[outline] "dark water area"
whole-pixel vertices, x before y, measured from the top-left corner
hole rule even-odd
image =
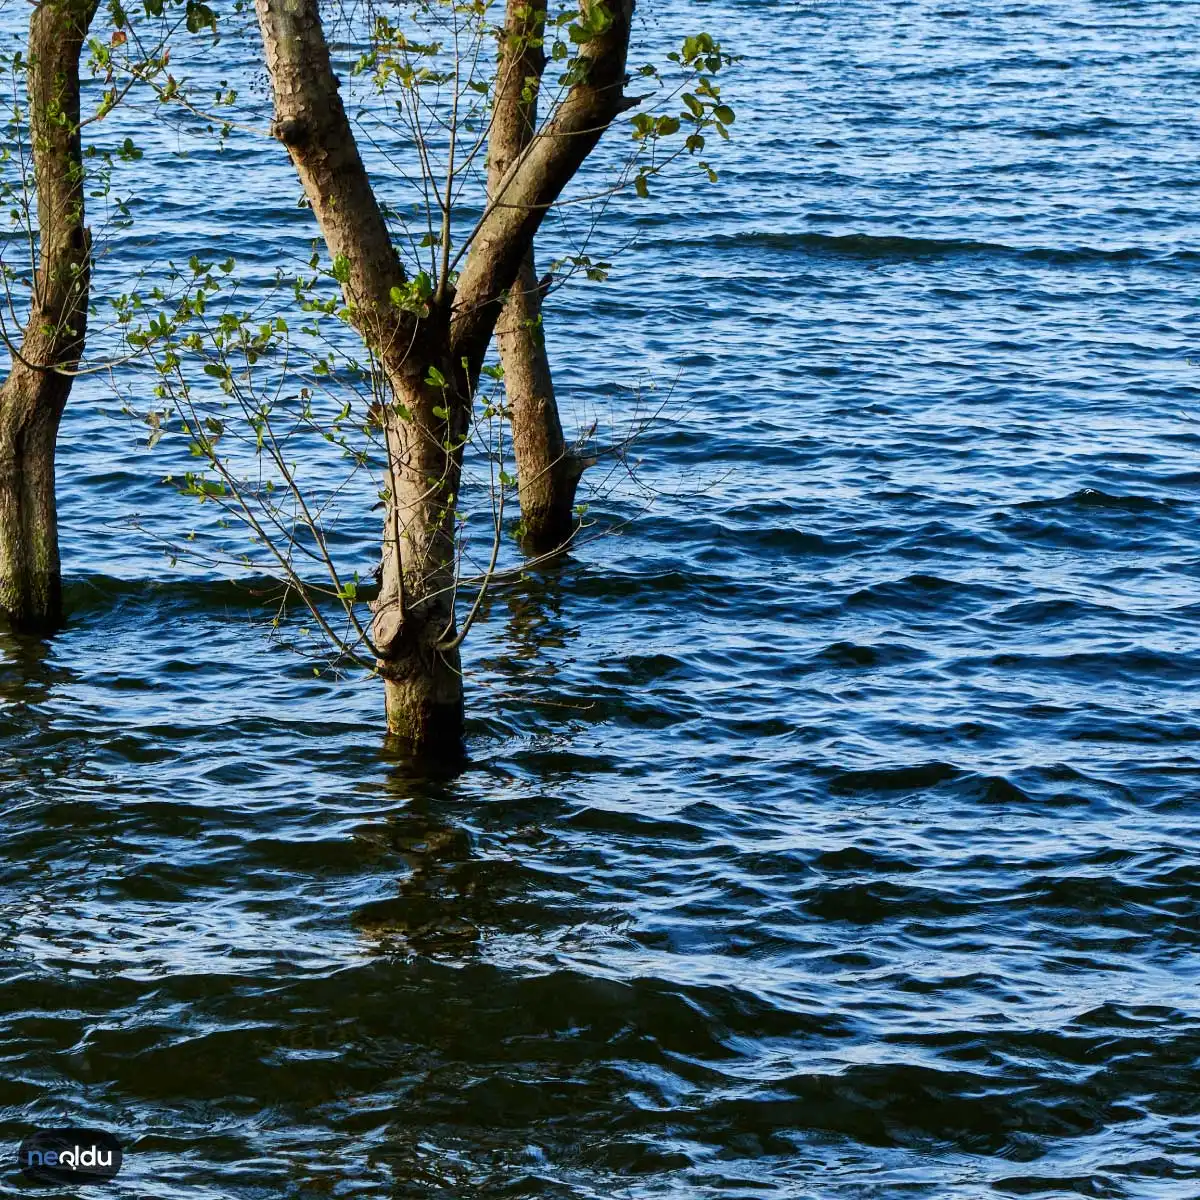
[[[79,383],[62,432],[61,486],[71,623],[52,643],[0,639],[0,1110],[7,1144],[37,1125],[85,1124],[118,1132],[128,1157],[109,1195],[198,1200],[274,1197],[1093,1197],[1193,1200],[1200,1195],[1200,705],[1200,463],[1200,153],[1196,6],[1131,0],[999,4],[717,1],[656,7],[643,38],[704,26],[746,57],[726,88],[740,115],[715,188],[681,174],[648,204],[619,198],[603,217],[607,246],[635,240],[607,283],[559,291],[546,320],[568,426],[629,410],[639,380],[675,385],[667,420],[650,428],[637,451],[652,507],[619,495],[606,502],[629,526],[496,593],[466,645],[470,755],[462,771],[429,772],[404,761],[380,736],[382,698],[370,680],[326,677],[266,635],[270,611],[247,584],[164,558],[152,535],[179,538],[208,518],[158,483],[164,467],[95,376]],[[147,183],[97,287],[124,263],[229,246],[262,273],[306,251],[314,231],[277,145],[234,136],[225,150],[147,123]],[[254,43],[229,36],[212,70],[255,86]],[[3,1195],[31,1190],[6,1172]],[[370,513],[347,536],[373,537]]]

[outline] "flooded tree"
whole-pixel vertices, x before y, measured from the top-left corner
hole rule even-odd
[[[385,686],[388,726],[416,746],[437,747],[460,742],[463,722],[463,687],[455,606],[455,510],[475,388],[495,324],[544,216],[614,118],[628,107],[624,87],[633,12],[633,0],[587,1],[578,12],[575,78],[543,135],[531,141],[498,183],[471,239],[454,253],[451,240],[458,128],[451,126],[440,226],[440,269],[428,295],[410,279],[394,247],[340,97],[316,0],[256,0],[274,97],[277,133],[292,157],[335,265],[353,321],[385,376],[391,393],[381,415],[389,456],[380,589],[374,608],[372,639]],[[410,37],[387,30],[378,53],[396,57],[396,70],[418,83]],[[457,42],[459,15],[470,18],[472,5],[449,6]],[[465,66],[460,52],[452,68],[459,75]]]
[[[26,57],[16,56],[16,66],[27,72],[28,128],[36,194],[36,240],[30,236],[31,269],[29,313],[19,346],[10,343],[12,367],[0,391],[0,603],[15,629],[34,632],[53,630],[62,620],[62,591],[55,490],[55,448],[59,425],[85,344],[91,263],[91,236],[85,224],[84,179],[80,131],[81,113],[80,55],[97,7],[96,0],[46,0],[32,8]]]
[[[169,401],[207,472],[188,473],[183,490],[239,514],[342,659],[366,666],[384,680],[388,729],[410,746],[435,753],[460,746],[464,716],[460,646],[478,615],[497,566],[507,494],[518,482],[506,469],[504,429],[482,451],[490,465],[491,548],[472,582],[464,567],[463,455],[482,421],[510,422],[529,522],[552,540],[564,506],[569,514],[575,483],[552,393],[539,380],[524,388],[523,373],[545,372],[531,278],[533,243],[544,220],[614,121],[630,111],[629,153],[620,153],[602,194],[625,188],[642,195],[665,164],[703,148],[705,130],[724,130],[732,118],[710,76],[730,61],[708,34],[691,37],[668,56],[669,80],[653,66],[640,67],[641,95],[627,91],[634,0],[577,0],[551,15],[543,3],[509,0],[499,23],[484,0],[417,3],[388,15],[335,10],[342,44],[330,48],[318,0],[256,0],[273,105],[272,133],[286,147],[325,245],[325,268],[314,253],[311,278],[290,281],[307,323],[296,332],[282,316],[256,322],[234,305],[213,263],[193,261],[194,300],[168,315],[171,329],[209,304],[207,334],[166,339],[158,395]],[[305,492],[290,439],[300,429],[340,448],[354,471],[378,468],[383,530],[375,587],[337,563],[325,523],[328,504]],[[246,478],[229,414],[253,431],[249,449],[269,460],[280,490]],[[358,362],[347,349],[313,350],[322,317],[353,330],[368,361]],[[379,195],[379,184],[394,177],[421,197],[404,212]],[[208,412],[196,382],[200,367],[219,382],[228,409]],[[486,363],[488,347],[506,311],[501,366]],[[359,136],[384,165],[373,180],[364,163]],[[316,413],[316,392],[345,398],[323,417]],[[516,377],[509,407],[496,394],[507,369]],[[302,568],[315,562],[328,574],[328,585],[314,586]],[[278,371],[268,388],[255,383],[256,362]],[[342,99],[346,78],[368,84],[349,104]],[[288,395],[306,357],[309,378]],[[546,87],[543,66],[555,62],[556,78]],[[672,111],[642,111],[665,97]],[[152,422],[165,429],[172,417],[165,408]]]
[[[291,155],[329,250],[353,323],[385,375],[390,393],[380,415],[389,455],[382,560],[371,638],[385,685],[388,728],[424,748],[459,743],[463,730],[463,689],[459,649],[471,616],[459,632],[455,604],[455,511],[475,389],[494,328],[522,273],[530,271],[532,245],[545,215],[616,117],[639,103],[625,91],[634,0],[583,0],[567,21],[569,36],[564,93],[541,130],[531,126],[541,72],[523,70],[531,55],[542,56],[545,17],[523,1],[509,0],[500,73],[493,79],[503,116],[517,87],[515,155],[496,154],[486,207],[468,238],[452,246],[452,215],[457,179],[466,166],[458,156],[461,89],[480,82],[468,75],[487,4],[446,5],[453,43],[450,61],[413,66],[420,54],[435,60],[443,47],[421,43],[377,17],[374,68],[394,73],[417,97],[424,82],[452,86],[444,185],[440,200],[439,269],[428,289],[408,274],[395,247],[343,107],[317,0],[255,0],[274,97],[276,133]],[[557,429],[557,438],[541,438],[539,450],[551,475],[566,460],[556,411],[547,403],[540,418],[523,421],[513,411],[515,441],[532,443],[531,430]],[[646,133],[676,133],[678,117],[648,126]],[[535,289],[517,287],[516,296],[530,297]]]
[[[8,205],[11,229],[0,264],[5,301],[0,306],[0,336],[11,357],[11,368],[0,390],[0,607],[16,631],[50,633],[63,623],[62,584],[55,484],[55,452],[60,423],[77,376],[110,369],[112,362],[81,366],[87,343],[94,256],[93,233],[87,223],[85,193],[109,201],[113,228],[127,224],[128,209],[111,191],[112,168],[117,161],[135,162],[142,154],[128,137],[115,148],[83,147],[82,128],[105,120],[137,86],[147,85],[162,94],[170,37],[180,25],[196,33],[216,20],[202,0],[145,0],[144,25],[138,27],[117,0],[107,5],[111,27],[102,41],[91,35],[98,0],[37,0],[30,11],[27,46],[2,57],[14,80],[25,77],[26,105],[15,96],[9,110],[5,147],[0,157],[0,196]],[[81,62],[86,48],[91,77],[101,84],[97,107],[86,118],[82,116]],[[21,309],[26,312],[23,333],[13,326]]]

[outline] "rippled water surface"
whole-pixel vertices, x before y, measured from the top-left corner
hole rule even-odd
[[[469,764],[439,777],[406,764],[380,737],[381,696],[369,681],[326,677],[267,637],[262,597],[199,568],[168,567],[154,536],[182,537],[201,516],[158,482],[164,467],[95,376],[77,386],[62,436],[61,481],[71,625],[50,644],[1,640],[0,1103],[9,1141],[37,1124],[94,1124],[120,1133],[129,1158],[112,1195],[209,1200],[320,1197],[1200,1197],[1198,707],[1200,154],[1196,7],[1188,3],[679,0],[647,12],[647,42],[703,25],[745,57],[726,87],[740,114],[716,189],[682,177],[604,214],[605,246],[636,239],[608,282],[559,291],[546,318],[568,425],[633,404],[627,387],[677,381],[667,416],[641,442],[641,477],[659,498],[624,530],[497,594],[469,642]],[[265,273],[307,251],[313,230],[279,147],[240,133],[221,151],[183,126],[149,125],[134,220],[96,283],[116,287],[119,267],[228,246]],[[253,42],[230,35],[208,67],[261,99]]]

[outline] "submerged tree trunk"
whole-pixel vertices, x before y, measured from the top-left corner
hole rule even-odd
[[[389,729],[411,744],[440,753],[451,752],[461,739],[464,717],[463,685],[455,615],[455,534],[454,511],[461,475],[465,409],[462,404],[449,405],[451,419],[437,419],[430,410],[445,403],[447,397],[422,382],[421,371],[393,381],[396,398],[413,416],[407,421],[394,412],[387,417],[386,432],[392,476],[383,545],[380,594],[376,604],[373,638],[385,655],[385,702]],[[444,354],[437,357],[447,380],[455,377]]]
[[[455,616],[455,510],[475,385],[503,303],[546,213],[616,113],[620,112],[634,0],[610,0],[612,19],[582,51],[588,63],[583,80],[572,86],[545,138],[539,138],[496,186],[504,202],[491,206],[479,224],[456,289],[444,275],[424,317],[396,305],[392,295],[405,286],[405,274],[365,170],[338,89],[320,19],[319,0],[255,0],[276,107],[274,132],[287,147],[319,224],[357,329],[382,368],[392,395],[383,415],[389,467],[379,596],[374,603],[372,638],[385,687],[388,728],[418,750],[450,754],[462,743],[463,691]]]
[[[392,289],[404,286],[405,275],[361,158],[337,88],[316,0],[256,0],[274,94],[277,135],[289,151],[335,263],[345,263],[344,293],[361,336],[379,361],[392,395],[382,417],[389,460],[379,598],[375,602],[372,635],[385,688],[388,729],[413,745],[435,752],[460,742],[463,722],[463,694],[454,616],[454,503],[461,473],[460,433],[466,428],[463,402],[448,405],[441,391],[424,383],[429,366],[436,366],[448,381],[456,377],[448,365],[449,319],[445,305],[434,305],[413,335],[407,315],[391,302]],[[437,417],[434,408],[450,408],[450,418]]]
[[[503,368],[518,474],[518,483],[525,547],[536,555],[564,546],[572,533],[575,493],[584,466],[583,460],[568,450],[564,439],[544,336],[542,299],[532,246],[522,263],[497,326],[496,339]],[[546,0],[508,0],[504,35],[500,47],[496,92],[489,138],[488,193],[494,197],[507,172],[535,136],[538,114],[538,93],[547,60],[541,43],[546,19]]]
[[[532,253],[526,259],[506,303],[496,334],[511,420],[512,442],[518,470],[518,489],[524,532],[522,542],[528,551],[538,556],[566,546],[576,525],[574,510],[576,491],[586,462],[565,444],[544,337],[541,298]]]
[[[56,514],[54,458],[58,428],[85,343],[90,274],[90,237],[84,223],[84,198],[80,130],[80,52],[97,6],[95,0],[42,0],[30,17],[28,89],[39,229],[39,251],[28,323],[8,377],[0,389],[0,604],[16,630],[44,633],[56,629],[62,621],[62,590]]]

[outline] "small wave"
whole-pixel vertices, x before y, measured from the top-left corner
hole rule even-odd
[[[922,1065],[902,1064],[855,1064],[836,1074],[800,1074],[775,1083],[769,1093],[717,1102],[703,1114],[713,1134],[730,1129],[772,1131],[821,1130],[878,1146],[911,1146],[927,1152],[930,1139],[976,1153],[1003,1153],[1012,1135],[1020,1134],[1035,1145],[1043,1138],[1076,1137],[1097,1132],[1109,1123],[1136,1115],[1093,1084],[1062,1085],[1054,1090],[1032,1079],[1022,1080],[1022,1086],[1001,1083],[989,1073],[959,1069],[941,1070]]]
[[[1132,616],[1118,607],[1089,602],[1074,598],[1022,600],[990,615],[989,620],[1023,627],[1048,626],[1059,627],[1070,622],[1115,620],[1127,621]]]
[[[1028,806],[1034,803],[1033,797],[1007,778],[1000,775],[977,775],[960,781],[961,785],[958,790],[983,803],[1004,806],[1021,807]]]
[[[1112,1200],[1122,1200],[1130,1194],[1111,1177],[1097,1174],[1078,1176],[1051,1176],[1033,1175],[1013,1176],[995,1180],[991,1186],[995,1191],[1020,1196],[1055,1196],[1069,1193]]]
[[[813,861],[813,866],[828,873],[889,872],[910,872],[919,870],[918,866],[899,856],[886,854],[877,850],[871,850],[859,845],[847,845],[836,849],[830,849],[820,852]]]
[[[1158,498],[1136,495],[1121,495],[1109,493],[1086,486],[1064,497],[1019,502],[1015,507],[1025,510],[1106,510],[1135,513],[1162,512],[1179,506],[1181,502],[1173,498]]]
[[[1191,261],[1192,251],[1163,252],[1137,247],[1111,249],[1083,246],[1044,246],[1022,247],[971,239],[945,239],[857,233],[838,235],[809,232],[786,233],[765,231],[747,231],[739,234],[713,236],[703,241],[686,238],[671,241],[675,247],[702,246],[710,251],[732,248],[752,248],[856,259],[909,261],[969,257],[1014,259],[1020,261],[1063,266],[1100,264],[1117,265]]]
[[[853,593],[844,601],[847,607],[857,609],[896,609],[908,612],[943,610],[966,601],[1002,600],[1009,595],[994,586],[978,583],[961,583],[925,573],[915,573],[901,579],[873,585]]]
[[[830,782],[830,789],[836,792],[893,791],[917,791],[931,788],[960,775],[960,770],[947,762],[936,761],[908,766],[850,771],[838,774]]]
[[[1122,122],[1106,117],[1098,117],[1092,120],[1076,123],[1065,122],[1061,124],[1050,126],[1032,126],[1021,131],[1024,135],[1040,140],[1060,140],[1075,137],[1084,137],[1102,133],[1122,127]]]
[[[905,920],[942,920],[960,917],[975,901],[963,899],[962,894],[928,887],[900,885],[886,880],[823,885],[804,895],[804,906],[810,916],[822,922],[844,922],[863,925],[886,923],[903,913]]]
[[[930,657],[926,652],[902,643],[869,645],[862,645],[846,641],[838,641],[817,652],[814,656],[815,662],[849,668],[870,668],[910,664]]]
[[[991,667],[1026,672],[1060,672],[1078,677],[1102,681],[1112,681],[1118,679],[1174,679],[1184,682],[1195,678],[1197,663],[1195,656],[1186,654],[1171,654],[1142,647],[1116,651],[1083,651],[1065,654],[1001,652],[973,662]]]

